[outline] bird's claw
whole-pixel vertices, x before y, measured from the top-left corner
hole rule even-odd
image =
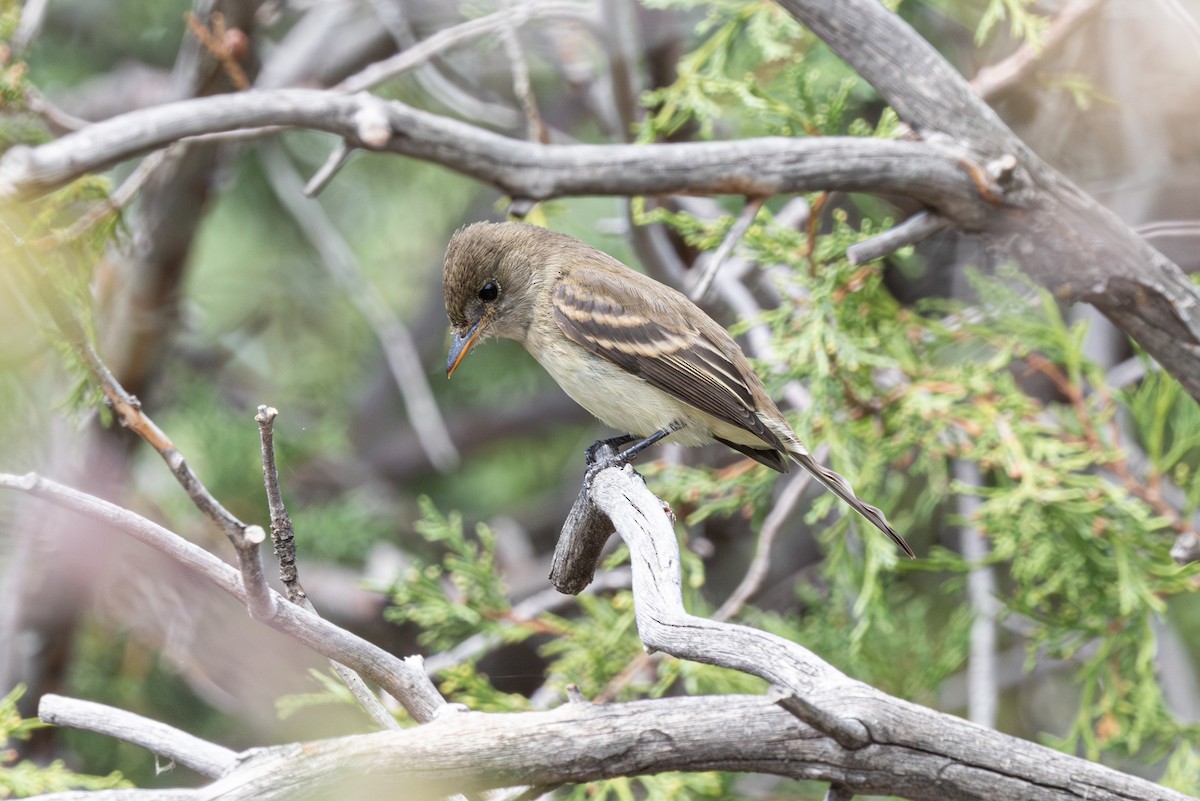
[[[610,467],[623,467],[629,462],[622,458],[610,441],[598,441],[588,448],[586,453],[587,459],[587,466],[584,477],[584,485],[590,489],[593,479],[601,472]]]
[[[619,447],[635,440],[636,437],[629,435],[622,435],[617,437],[595,441],[589,447],[585,449],[585,456],[586,464],[590,466],[596,463],[604,457],[603,451],[608,450],[611,455],[615,455]]]

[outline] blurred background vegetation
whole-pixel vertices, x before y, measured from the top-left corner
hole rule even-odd
[[[1064,309],[981,243],[952,232],[865,268],[848,263],[845,248],[917,210],[905,200],[822,194],[769,199],[742,241],[706,308],[742,337],[798,432],[902,530],[923,559],[910,564],[827,495],[810,490],[782,525],[762,590],[738,618],[797,640],[854,676],[885,690],[1200,793],[1200,617],[1195,568],[1171,560],[1174,537],[1195,529],[1200,420],[1195,403],[1089,309]],[[559,603],[519,604],[547,588],[548,556],[583,473],[582,449],[605,432],[567,399],[515,344],[498,342],[443,381],[446,327],[438,278],[446,240],[464,222],[505,215],[507,199],[460,173],[388,155],[357,154],[313,202],[321,228],[293,213],[295,175],[311,176],[336,144],[326,135],[292,131],[272,139],[197,148],[157,171],[132,206],[68,237],[63,233],[131,174],[131,164],[2,213],[22,239],[58,238],[37,252],[42,276],[93,328],[102,353],[223,504],[247,522],[266,522],[254,409],[274,405],[281,481],[297,530],[303,583],[322,614],[398,653],[442,654],[437,680],[448,697],[485,711],[559,704],[569,683],[596,699],[764,689],[745,675],[642,655],[614,552],[609,590]],[[164,720],[235,749],[366,729],[369,723],[319,671],[321,660],[254,623],[231,601],[137,545],[12,495],[1,495],[0,693],[24,686],[23,715],[48,691],[98,700]],[[873,91],[775,5],[757,0],[602,2],[632,37],[541,21],[518,31],[539,108],[554,141],[649,141],[762,136],[905,135]],[[1200,267],[1195,231],[1162,233],[1161,222],[1196,219],[1200,157],[1195,105],[1178,102],[1200,85],[1196,2],[1099,3],[1084,28],[993,103],[1034,149],[1117,211],[1189,271]],[[27,281],[5,268],[0,306],[0,471],[39,472],[116,500],[227,557],[230,549],[176,486],[157,454],[106,420]],[[59,132],[36,98],[90,120],[178,97],[237,88],[185,59],[189,13],[207,21],[213,2],[53,0],[36,35],[22,41],[19,2],[3,2],[3,145],[44,141]],[[396,48],[396,9],[414,39],[494,9],[484,3],[292,1],[225,7],[230,26],[251,35],[250,80],[262,86],[330,85]],[[691,451],[664,446],[640,466],[680,519],[691,609],[710,615],[742,580],[760,528],[789,480],[719,449]],[[569,198],[540,205],[528,219],[574,234],[664,280],[680,280],[635,231],[654,231],[687,269],[717,249],[743,205],[740,199]],[[491,35],[378,87],[378,93],[523,138],[526,126],[501,37]],[[0,767],[0,796],[60,787],[67,768],[147,786],[185,782],[138,749],[95,735],[21,727],[15,694],[0,713],[14,753]],[[1007,0],[904,0],[898,10],[968,77],[1039,37],[1062,4]],[[404,324],[458,455],[431,459],[413,427],[368,311],[374,303]],[[814,797],[820,789],[707,773],[618,781],[571,791],[580,797]],[[965,677],[972,658],[991,663],[992,712]],[[633,73],[634,105],[621,105],[621,72]],[[329,267],[343,245],[351,275]]]

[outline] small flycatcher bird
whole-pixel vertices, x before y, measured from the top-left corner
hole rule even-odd
[[[879,509],[860,500],[845,478],[815,461],[784,418],[732,336],[683,294],[631,269],[610,256],[570,236],[522,223],[475,223],[457,231],[447,246],[443,278],[446,311],[454,331],[447,364],[448,378],[476,344],[497,336],[519,341],[571,398],[608,426],[631,435],[614,441],[643,440],[620,455],[627,459],[647,445],[669,435],[672,440],[691,447],[718,441],[780,472],[788,472],[788,458],[796,462],[888,536],[911,558],[916,555]]]

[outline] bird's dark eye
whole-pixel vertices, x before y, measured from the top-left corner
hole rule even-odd
[[[499,292],[499,285],[494,281],[489,279],[481,288],[478,293],[479,300],[486,302],[493,302],[498,298]]]

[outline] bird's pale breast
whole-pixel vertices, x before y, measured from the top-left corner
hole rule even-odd
[[[671,435],[671,441],[690,446],[710,444],[715,436],[729,441],[756,447],[771,447],[745,429],[728,424],[691,406],[564,338],[543,339],[534,335],[526,339],[526,348],[569,396],[590,413],[615,431],[645,437],[680,423],[684,427]]]

